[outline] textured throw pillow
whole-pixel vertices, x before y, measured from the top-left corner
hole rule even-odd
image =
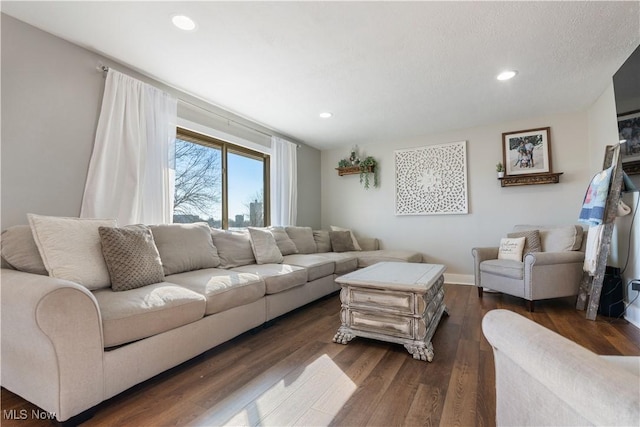
[[[332,247],[334,252],[341,252],[354,251],[355,249],[352,238],[351,237],[351,233],[347,230],[345,231],[330,231],[329,234]]]
[[[290,238],[294,243],[299,253],[303,254],[307,254],[316,253],[317,249],[315,241],[313,235],[313,230],[309,227],[287,226],[285,229]]]
[[[287,255],[299,253],[294,243],[288,235],[284,227],[275,227],[269,227],[269,229],[272,233],[275,239],[277,245],[282,255]]]
[[[280,263],[284,261],[283,255],[278,248],[274,236],[269,230],[250,227],[248,228],[250,236],[251,245],[257,264]]]
[[[166,224],[149,226],[161,259],[165,275],[169,275],[194,270],[217,267],[220,263],[217,250],[213,243],[211,236],[211,230],[208,224],[203,222],[188,224]]]
[[[151,232],[148,227],[141,225],[123,227],[122,228],[102,227],[98,229],[101,241],[102,251],[110,275],[112,291],[124,291],[137,288],[164,281],[163,266]]]
[[[525,237],[521,237],[517,238],[502,238],[500,243],[498,255],[498,259],[509,260],[522,261],[522,255],[525,242]]]
[[[508,238],[525,237],[525,243],[523,251],[523,258],[527,253],[538,252],[542,252],[541,241],[539,230],[524,230],[526,231],[515,232],[506,234]]]
[[[9,228],[2,233],[1,238],[1,253],[4,260],[11,266],[17,270],[30,273],[44,275],[49,275],[45,267],[32,234],[31,228],[27,225],[17,225]]]
[[[355,236],[351,230],[344,228],[343,228],[336,226],[330,226],[331,230],[334,231],[349,231],[354,247],[356,251],[361,251],[362,249],[359,244]]]
[[[313,230],[313,234],[317,249],[317,252],[320,253],[331,252],[332,250],[331,242],[329,232],[328,230]]]
[[[211,232],[214,244],[217,248],[220,259],[220,267],[225,269],[247,265],[256,263],[252,248],[249,234],[246,230],[242,231],[236,231],[212,229]]]
[[[33,236],[43,262],[50,276],[75,282],[84,286],[91,290],[110,287],[109,273],[103,257],[100,238],[98,230],[99,226],[112,227],[117,227],[116,220],[53,217],[31,214],[27,214]]]

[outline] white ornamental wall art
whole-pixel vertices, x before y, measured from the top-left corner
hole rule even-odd
[[[396,184],[395,205],[396,215],[468,214],[467,191],[467,174],[466,141],[406,149],[395,151],[395,162]]]

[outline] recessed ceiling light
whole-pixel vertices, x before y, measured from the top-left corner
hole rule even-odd
[[[498,80],[503,81],[508,80],[514,77],[517,73],[517,71],[513,70],[507,70],[509,71],[505,71],[499,74],[497,77]]]
[[[320,119],[321,118],[330,118],[334,115],[330,112],[323,112],[319,114]]]
[[[192,19],[185,15],[176,14],[172,16],[172,23],[178,28],[185,31],[196,31],[197,25]]]

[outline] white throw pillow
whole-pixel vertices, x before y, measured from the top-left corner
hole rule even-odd
[[[110,287],[110,279],[109,272],[102,253],[101,241],[98,229],[100,226],[109,227],[118,227],[115,219],[92,219],[55,217],[27,214],[28,220],[39,252],[49,276],[72,281],[82,285],[91,290]]]
[[[248,228],[251,240],[251,245],[257,264],[281,263],[285,260],[277,245],[274,236],[269,230],[250,227]]]
[[[332,232],[333,231],[349,231],[350,234],[356,251],[362,251],[362,249],[354,235],[353,232],[349,229],[344,228],[336,226],[330,226]]]
[[[498,259],[509,260],[522,261],[522,256],[526,238],[524,237],[517,238],[502,238],[500,244],[498,255]]]

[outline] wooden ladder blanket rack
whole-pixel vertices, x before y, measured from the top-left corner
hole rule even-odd
[[[620,149],[620,144],[606,147],[603,169],[607,169],[613,165],[609,190],[606,202],[603,224],[604,225],[596,262],[595,274],[592,276],[587,272],[583,272],[576,307],[579,311],[587,308],[586,318],[590,320],[596,319],[608,257],[610,251],[611,241],[621,190],[623,178],[623,172],[621,164]]]

